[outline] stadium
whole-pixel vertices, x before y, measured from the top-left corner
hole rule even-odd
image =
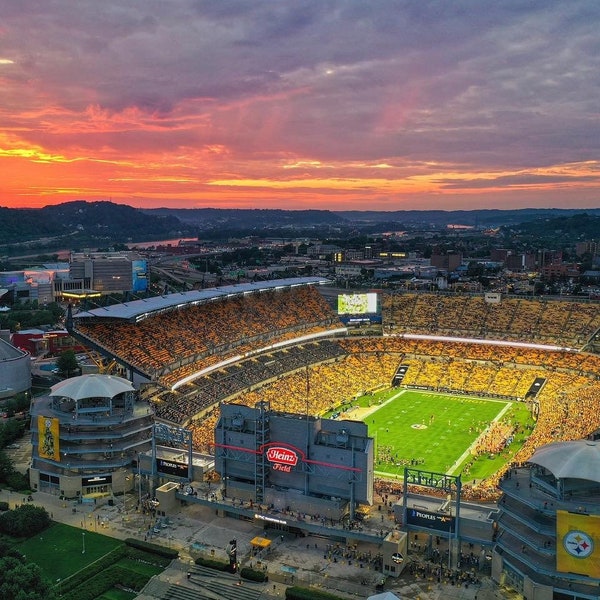
[[[539,448],[552,443],[595,438],[599,428],[600,356],[596,354],[600,324],[600,304],[591,301],[501,296],[497,294],[395,293],[339,294],[319,278],[300,278],[179,293],[77,312],[68,321],[69,330],[87,345],[120,364],[143,398],[152,404],[158,423],[191,432],[192,451],[215,459],[216,472],[240,502],[275,504],[268,490],[275,489],[287,498],[284,509],[312,512],[307,505],[314,498],[314,513],[344,517],[368,505],[372,494],[399,497],[398,519],[404,532],[426,532],[432,528],[411,516],[411,494],[421,494],[450,503],[450,517],[459,518],[460,502],[494,502],[500,498],[500,484],[514,465],[525,465]],[[365,464],[347,486],[332,486],[336,493],[319,494],[313,482],[324,474],[306,454],[297,453],[299,472],[286,489],[283,473],[264,457],[287,429],[270,429],[271,417],[292,417],[319,442],[309,452],[322,452],[322,462],[353,461],[368,449],[373,458],[373,474]],[[427,446],[411,441],[408,455],[397,449],[402,423],[418,433],[441,427],[444,433]],[[466,528],[434,529],[456,545],[451,552],[460,557],[462,540],[470,543]],[[448,444],[458,454],[442,463],[434,461],[447,451],[441,439],[455,429],[466,437]],[[429,394],[419,416],[406,412],[410,392]],[[234,431],[248,421],[255,423],[233,446]],[[349,454],[339,452],[354,435],[358,440]],[[457,416],[447,416],[445,410],[459,397]],[[421,511],[424,519],[435,520],[439,508]],[[296,438],[291,451],[302,450],[307,438]],[[347,432],[357,421],[365,424],[368,431]],[[528,418],[519,420],[511,407],[524,409]],[[477,412],[492,403],[495,410],[485,416]],[[396,548],[410,553],[405,539]],[[440,449],[427,454],[439,441]],[[359,469],[354,462],[343,466]]]

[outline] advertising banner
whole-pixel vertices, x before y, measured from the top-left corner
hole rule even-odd
[[[451,533],[456,531],[455,518],[456,517],[414,508],[409,508],[407,511],[407,524],[434,530]]]
[[[188,478],[188,464],[166,459],[156,458],[156,464],[158,473],[165,474],[186,479]]]
[[[556,547],[557,571],[578,574],[595,578],[600,578],[600,516],[557,510],[557,542]]]
[[[38,417],[38,431],[39,441],[38,452],[40,457],[58,461],[60,461],[59,434],[59,419],[40,415]]]

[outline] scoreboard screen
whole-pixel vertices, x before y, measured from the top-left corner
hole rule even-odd
[[[338,314],[341,315],[354,315],[371,314],[377,312],[377,293],[357,293],[355,294],[342,294],[338,296],[337,302]]]

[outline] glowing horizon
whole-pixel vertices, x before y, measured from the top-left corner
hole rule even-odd
[[[600,207],[600,122],[596,105],[599,77],[594,49],[600,6],[591,0],[574,0],[568,14],[559,0],[515,10],[486,0],[464,12],[459,1],[441,12],[433,2],[397,6],[392,11],[383,3],[361,8],[345,2],[276,5],[262,0],[241,7],[228,0],[198,5],[190,0],[167,4],[151,1],[138,6],[107,0],[100,16],[95,3],[83,0],[74,12],[69,0],[58,0],[42,13],[31,13],[25,5],[14,5],[0,29],[0,171],[0,206],[32,208],[74,200],[106,200],[138,207],[193,207],[361,210]]]

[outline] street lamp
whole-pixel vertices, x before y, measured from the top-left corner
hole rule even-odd
[[[82,554],[85,554],[85,532],[82,532]]]
[[[142,501],[142,491],[141,470],[141,457],[139,452],[138,454],[137,466],[138,470],[138,507],[141,511]]]
[[[123,482],[123,513],[127,512],[126,511],[126,482],[130,480],[130,476],[125,476]]]

